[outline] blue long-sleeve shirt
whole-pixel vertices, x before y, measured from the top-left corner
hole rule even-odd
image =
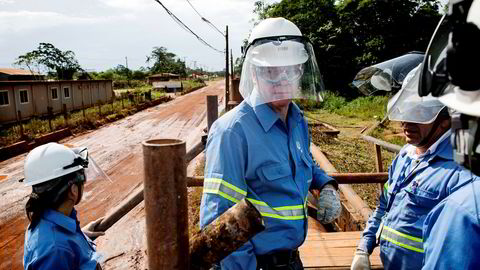
[[[422,269],[427,270],[432,269],[441,270],[458,269],[473,270],[480,269],[480,257],[478,253],[480,248],[480,181],[474,175],[475,180],[456,191],[445,199],[430,212],[425,220],[423,236],[426,241],[424,245],[425,253],[425,261]]]
[[[203,228],[237,202],[245,197],[254,204],[264,218],[266,229],[255,236],[248,242],[221,262],[222,269],[256,269],[256,255],[264,255],[280,250],[295,249],[303,243],[307,230],[306,200],[309,188],[321,189],[328,182],[335,183],[313,160],[309,149],[310,141],[307,125],[299,108],[292,102],[289,107],[286,125],[267,104],[252,107],[245,101],[213,123],[209,133],[206,150],[205,180],[200,212],[200,226]]]
[[[49,269],[64,270],[71,269],[92,270],[96,269],[97,262],[100,257],[96,251],[94,243],[86,236],[82,232],[76,217],[76,212],[74,209],[69,217],[59,212],[52,210],[46,210],[34,228],[29,226],[25,235],[24,254],[23,264],[25,269],[45,270]]]
[[[380,256],[385,269],[421,269],[424,256],[424,248],[422,235],[423,223],[428,213],[442,200],[454,191],[472,180],[471,176],[453,160],[452,148],[449,138],[450,133],[446,132],[422,157],[417,157],[410,152],[415,149],[410,145],[404,146],[393,162],[389,169],[389,178],[384,187],[384,194],[380,197],[378,206],[368,221],[358,248],[371,253],[376,245],[376,234],[380,227],[382,220],[384,225],[380,238]],[[387,213],[388,203],[392,206]]]

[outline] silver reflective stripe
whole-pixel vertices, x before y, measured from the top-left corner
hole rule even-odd
[[[400,246],[409,250],[416,251],[414,252],[424,253],[423,246],[423,239],[405,234],[395,230],[386,226],[384,226],[381,236],[381,238],[396,245]]]
[[[273,207],[268,206],[265,202],[257,200],[251,198],[247,198],[257,209],[261,214],[262,216],[279,219],[288,220],[299,220],[305,218],[304,212],[305,214],[304,206],[302,205],[285,206],[277,207],[271,208]]]
[[[246,196],[247,192],[221,179],[213,178],[206,178],[204,181],[203,193],[210,193],[219,195],[235,203],[241,200]]]

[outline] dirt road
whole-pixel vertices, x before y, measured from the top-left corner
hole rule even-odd
[[[102,216],[110,209],[115,206],[128,196],[143,180],[143,167],[141,141],[153,138],[180,138],[186,141],[187,149],[199,141],[206,123],[206,95],[219,95],[219,103],[223,103],[224,81],[216,81],[206,87],[184,96],[178,97],[173,101],[153,107],[89,133],[71,137],[61,142],[75,145],[88,147],[89,152],[100,166],[114,182],[103,181],[87,182],[83,199],[77,207],[81,224],[85,224]],[[22,269],[24,233],[27,224],[24,207],[31,189],[18,182],[23,176],[23,168],[25,154],[0,163],[0,175],[7,175],[8,179],[0,183],[0,270],[7,269]],[[142,210],[143,204],[135,209],[129,214],[129,218],[134,218],[140,206]],[[140,216],[138,222],[145,222]],[[131,239],[133,244],[139,240]],[[119,223],[125,222],[122,218]]]

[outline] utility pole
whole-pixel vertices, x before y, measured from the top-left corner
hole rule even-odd
[[[126,73],[127,77],[127,83],[130,88],[130,79],[128,65],[128,59],[126,55],[125,59],[126,63],[127,75]]]
[[[229,93],[229,50],[228,31],[228,24],[226,27],[225,39],[226,37],[226,48],[225,52],[226,56],[226,60],[225,77],[225,111],[228,111]]]
[[[234,71],[233,58],[233,51],[231,48],[230,52],[230,56],[231,72],[231,78],[233,84],[234,75]]]

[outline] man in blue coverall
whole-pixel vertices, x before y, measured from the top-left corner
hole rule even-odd
[[[430,94],[437,96],[443,104],[454,110],[452,114],[452,139],[455,161],[469,169],[471,175],[474,180],[449,196],[436,206],[428,215],[425,221],[423,235],[425,242],[425,260],[423,269],[473,269],[480,269],[480,257],[478,253],[480,249],[480,184],[478,180],[480,173],[480,81],[478,70],[475,66],[480,62],[480,54],[478,48],[480,41],[480,0],[470,1],[451,1],[448,14],[441,22],[433,36],[424,59],[437,59],[432,62],[428,61],[423,71],[419,94],[423,96]],[[449,82],[448,87],[434,87],[445,77]]]
[[[200,226],[203,228],[241,199],[246,198],[258,209],[264,219],[266,229],[257,235],[236,251],[221,261],[221,269],[243,269],[247,270],[262,269],[304,269],[297,248],[304,242],[307,231],[307,211],[306,200],[310,188],[320,189],[319,210],[320,219],[325,223],[329,223],[339,216],[341,207],[335,181],[316,165],[310,153],[310,141],[307,125],[299,108],[290,100],[300,98],[313,98],[319,101],[322,82],[312,47],[293,23],[283,18],[271,18],[263,21],[254,28],[250,37],[242,69],[240,88],[244,101],[235,108],[214,122],[209,133],[206,149],[205,179],[200,212]]]
[[[405,79],[401,90],[388,103],[388,116],[390,120],[401,122],[408,144],[403,147],[392,163],[389,169],[389,178],[380,197],[378,206],[368,221],[351,266],[352,270],[370,269],[369,255],[378,244],[380,245],[380,256],[385,269],[421,269],[423,261],[425,248],[423,244],[422,233],[423,224],[427,214],[434,207],[443,199],[464,183],[471,180],[471,175],[453,160],[452,149],[450,142],[450,118],[444,105],[432,97],[422,98],[418,96],[418,84],[421,70],[420,65],[409,73]]]

